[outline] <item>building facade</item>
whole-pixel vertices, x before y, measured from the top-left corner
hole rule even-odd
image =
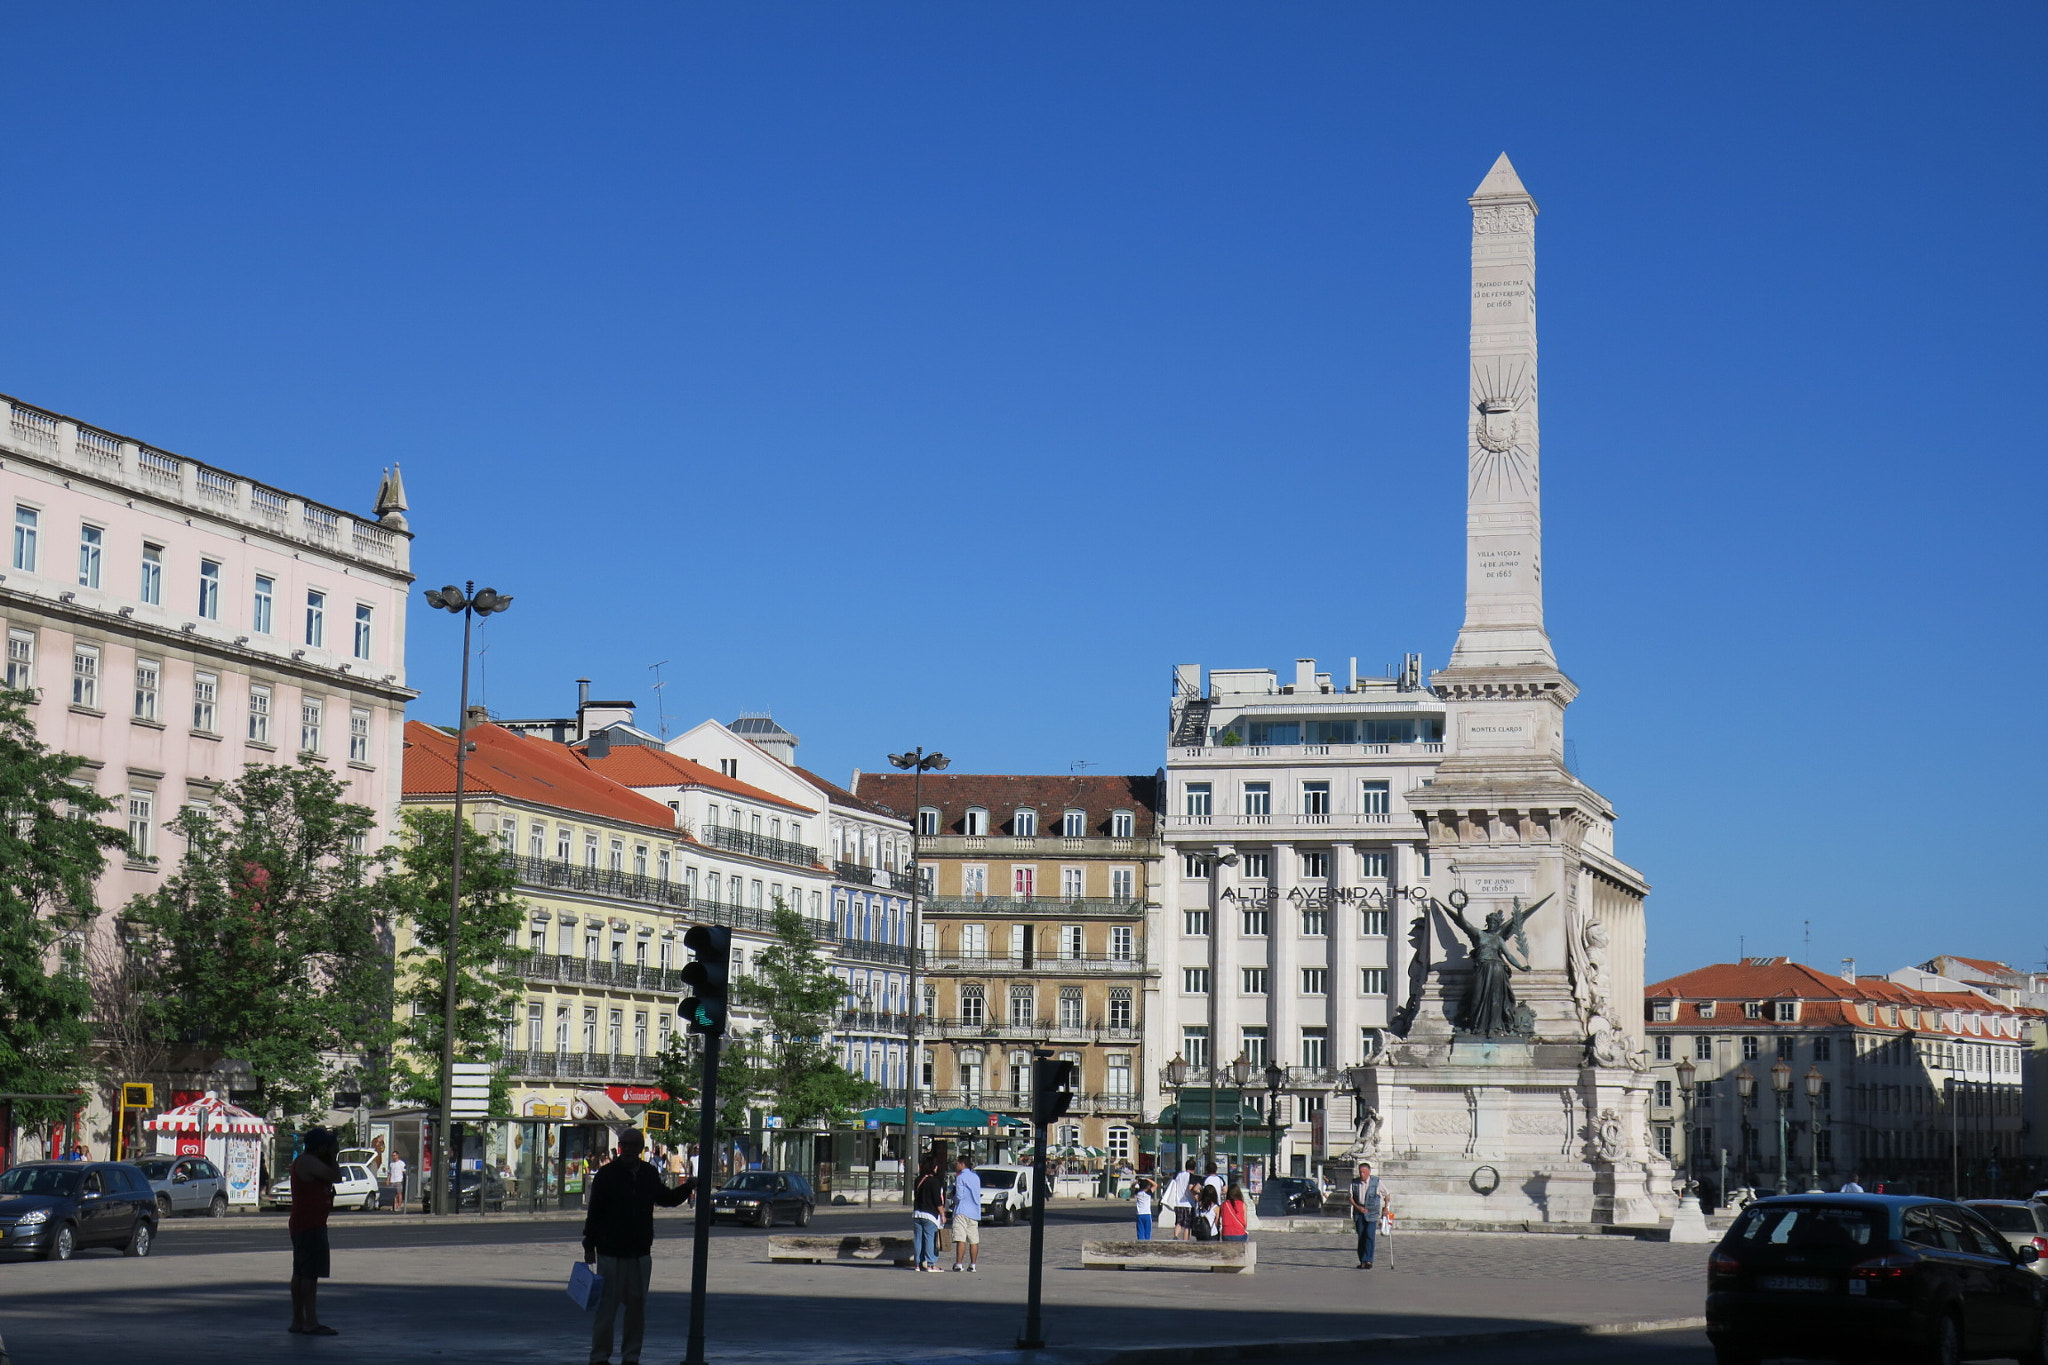
[[[926,774],[920,787],[909,775],[855,773],[851,792],[917,824],[917,857],[932,881],[920,924],[925,1055],[919,1076],[921,1103],[937,1108],[961,1106],[1029,1116],[1032,1051],[1042,1048],[1081,1065],[1081,1095],[1051,1140],[1102,1148],[1113,1157],[1135,1157],[1143,1105],[1145,1015],[1157,978],[1147,934],[1160,896],[1161,853],[1156,818],[1158,782],[1155,777]]]
[[[362,516],[14,399],[0,399],[0,510],[9,539],[0,570],[0,627],[6,686],[34,693],[31,715],[39,739],[82,758],[79,779],[115,801],[134,851],[111,862],[98,887],[98,904],[111,909],[158,889],[184,850],[169,825],[183,807],[207,804],[249,764],[321,763],[377,818],[371,848],[394,835],[405,702],[404,645],[410,545],[399,478],[386,472],[373,515]],[[105,1114],[96,1110],[87,1127],[104,1135]]]
[[[1806,1189],[1814,1179],[1831,1189],[1854,1175],[1861,1183],[1904,1182],[1916,1191],[1970,1197],[2031,1193],[2041,1172],[2024,1148],[2025,1078],[2041,1029],[2041,1013],[1935,977],[1918,988],[1876,975],[1846,979],[1777,956],[1698,968],[1647,987],[1645,1018],[1656,1082],[1652,1118],[1657,1146],[1712,1194],[1741,1185],[1776,1189],[1781,1159],[1791,1189]]]

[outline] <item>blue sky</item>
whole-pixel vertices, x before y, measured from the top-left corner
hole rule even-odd
[[[2038,68],[2048,15],[2039,5],[1496,5],[964,3],[28,6],[9,25],[1,390],[334,503],[366,509],[383,464],[405,465],[422,586],[475,576],[519,598],[490,628],[487,703],[504,714],[558,713],[579,676],[652,705],[650,664],[664,659],[671,728],[764,707],[804,738],[803,760],[838,778],[919,742],[976,771],[1152,770],[1160,764],[1169,666],[1445,659],[1461,606],[1467,194],[1505,147],[1538,200],[1549,610],[1560,659],[1584,690],[1569,719],[1582,773],[1620,808],[1620,849],[1653,879],[1652,976],[1765,950],[1887,968],[1943,951],[2037,962],[2044,952],[2034,811],[2044,728],[2025,699],[2042,673],[2043,311]],[[422,717],[453,717],[455,625],[418,609],[408,659]]]

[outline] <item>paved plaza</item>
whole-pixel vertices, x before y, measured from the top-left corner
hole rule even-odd
[[[0,1329],[15,1365],[145,1351],[160,1365],[300,1360],[313,1355],[354,1363],[477,1360],[582,1364],[590,1319],[568,1300],[562,1286],[578,1252],[575,1222],[466,1223],[458,1228],[363,1216],[335,1218],[334,1280],[322,1291],[322,1316],[343,1334],[328,1340],[286,1334],[288,1253],[278,1220],[171,1223],[155,1256],[139,1261],[94,1252],[69,1263],[0,1264]],[[1256,1276],[1161,1272],[1084,1272],[1077,1268],[1082,1237],[1125,1236],[1124,1224],[1063,1210],[1047,1233],[1046,1331],[1051,1348],[1167,1347],[1683,1321],[1701,1312],[1705,1247],[1606,1239],[1476,1234],[1397,1234],[1371,1273],[1355,1270],[1348,1237],[1262,1232]],[[709,1339],[711,1359],[813,1365],[1008,1351],[1022,1322],[1028,1229],[989,1229],[980,1273],[929,1275],[869,1264],[769,1265],[765,1232],[721,1228],[714,1234]],[[646,1360],[680,1360],[686,1321],[690,1237],[685,1217],[660,1219]],[[822,1212],[812,1232],[896,1231],[893,1213]]]

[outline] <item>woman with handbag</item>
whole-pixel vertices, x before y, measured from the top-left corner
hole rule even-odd
[[[1249,1240],[1249,1210],[1242,1188],[1234,1182],[1228,1188],[1217,1209],[1218,1223],[1222,1242],[1244,1242]]]
[[[913,1225],[914,1269],[921,1272],[938,1273],[938,1236],[945,1223],[945,1189],[935,1159],[927,1157],[920,1164],[913,1200]]]

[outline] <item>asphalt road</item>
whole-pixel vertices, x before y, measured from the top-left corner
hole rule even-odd
[[[465,1215],[452,1225],[431,1218],[336,1212],[329,1221],[330,1241],[336,1251],[528,1244],[556,1240],[572,1248],[580,1242],[581,1216],[541,1219]],[[221,1220],[179,1217],[164,1222],[151,1257],[202,1256],[278,1249],[286,1245],[285,1216],[281,1213],[236,1216]],[[909,1215],[900,1207],[846,1207],[818,1208],[810,1231],[821,1233],[866,1234],[903,1234]],[[1126,1225],[1130,1219],[1122,1205],[1049,1207],[1048,1226]],[[692,1240],[694,1227],[688,1207],[656,1213],[657,1240]],[[715,1238],[764,1239],[771,1231],[725,1222],[716,1226]],[[77,1253],[82,1258],[120,1255],[114,1250],[90,1250]],[[797,1230],[784,1223],[773,1231],[786,1234]]]
[[[1373,1357],[1394,1365],[1408,1365],[1426,1360],[1432,1365],[1713,1365],[1714,1355],[1703,1331],[1683,1331],[1590,1337],[1564,1341],[1507,1343],[1447,1350],[1440,1348],[1396,1348],[1374,1353]]]

